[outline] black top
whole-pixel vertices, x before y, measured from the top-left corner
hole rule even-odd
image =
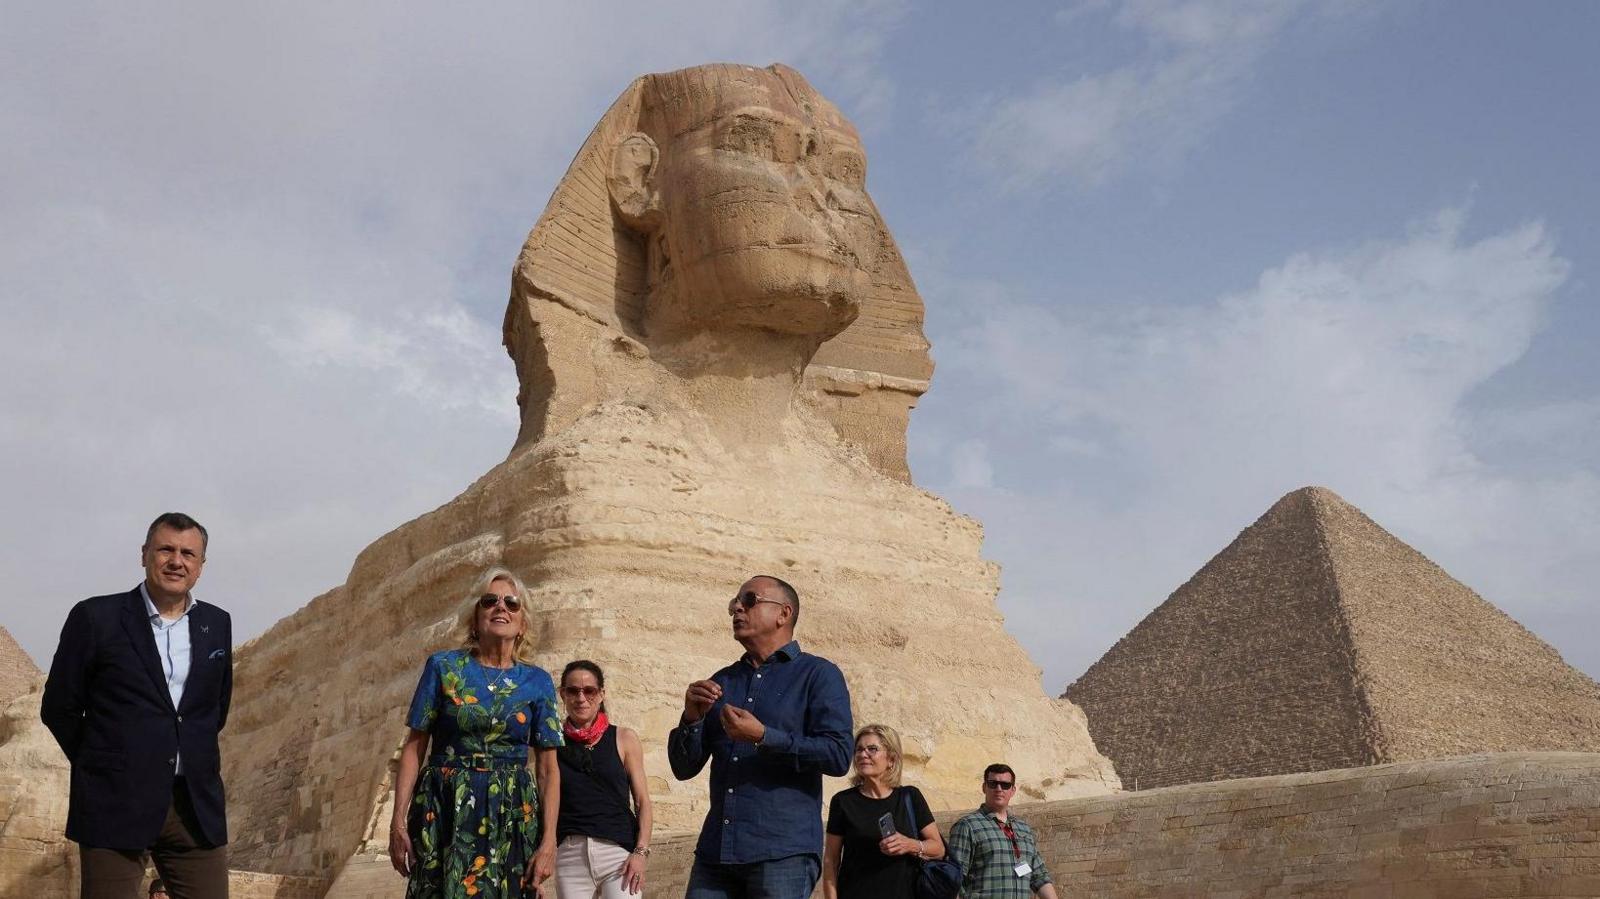
[[[557,829],[558,840],[571,835],[587,836],[613,842],[631,852],[637,845],[637,818],[631,806],[631,791],[618,748],[616,725],[610,725],[592,748],[570,741],[557,751],[560,774],[560,802]]]
[[[894,788],[888,798],[871,799],[853,787],[833,795],[825,832],[842,837],[842,855],[837,880],[839,899],[913,899],[920,861],[914,855],[890,856],[882,853],[878,846],[881,839],[878,822],[883,813],[892,813],[898,832],[916,839],[924,827],[935,821],[923,795],[913,785]],[[906,798],[908,794],[915,821],[908,820]]]

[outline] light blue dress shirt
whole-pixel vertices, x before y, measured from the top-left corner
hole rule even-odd
[[[156,646],[174,710],[180,705],[191,664],[191,637],[187,618],[197,601],[191,595],[178,619],[168,621],[159,614],[149,595],[146,584],[141,583],[140,591],[145,603]],[[183,774],[181,754],[176,757],[175,774]]]

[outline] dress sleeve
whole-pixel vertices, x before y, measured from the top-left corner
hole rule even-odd
[[[562,714],[558,711],[553,681],[549,673],[541,669],[536,669],[535,680],[537,685],[531,705],[533,718],[529,731],[530,745],[541,748],[559,748],[565,744],[561,726]]]
[[[438,702],[440,695],[440,677],[435,656],[431,656],[425,660],[422,673],[408,712],[407,723],[413,730],[430,731],[437,716]]]

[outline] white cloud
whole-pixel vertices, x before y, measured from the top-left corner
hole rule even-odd
[[[930,296],[969,298],[951,336],[935,338],[946,377],[968,379],[986,398],[987,417],[967,424],[986,433],[1027,435],[1011,443],[990,440],[994,454],[1008,459],[991,489],[973,489],[960,458],[919,465],[919,476],[987,524],[990,551],[1006,568],[1003,606],[1017,632],[1046,668],[1046,686],[1057,691],[1284,493],[1308,484],[1328,485],[1595,673],[1600,656],[1570,631],[1540,625],[1588,612],[1589,587],[1600,575],[1600,460],[1591,454],[1548,454],[1537,465],[1492,463],[1485,447],[1536,422],[1540,438],[1562,446],[1595,434],[1600,405],[1591,400],[1536,408],[1481,408],[1470,401],[1474,390],[1521,358],[1542,326],[1547,306],[1570,270],[1537,222],[1468,240],[1464,213],[1447,209],[1398,238],[1339,252],[1302,252],[1263,274],[1251,289],[1192,306],[1077,315],[1010,298],[999,288],[930,291]],[[937,414],[935,389],[918,415]]]
[[[1351,12],[1362,4],[1309,5],[1297,0],[1134,0],[1124,3],[1087,2],[1068,8],[1057,16],[1057,25],[1067,29],[1098,28],[1107,23],[1144,41],[1144,53],[1127,63],[1102,72],[1043,81],[997,102],[983,114],[973,149],[979,162],[1011,187],[1040,186],[1062,179],[1093,187],[1133,166],[1172,166],[1197,146],[1239,101],[1260,60],[1287,26],[1302,17],[1326,18]]]
[[[445,304],[433,309],[400,310],[391,322],[359,317],[344,309],[313,306],[289,309],[286,322],[276,328],[263,328],[269,345],[280,352],[287,362],[304,367],[342,367],[380,376],[392,390],[413,398],[426,408],[441,409],[474,408],[489,420],[515,424],[517,383],[512,369],[499,363],[500,331],[456,305]]]

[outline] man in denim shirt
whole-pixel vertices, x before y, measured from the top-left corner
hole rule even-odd
[[[807,899],[819,874],[822,842],[821,775],[841,776],[849,770],[852,724],[848,689],[839,668],[825,659],[802,652],[792,637],[801,607],[795,588],[773,576],[757,575],[746,582],[728,606],[734,638],[747,650],[741,659],[711,677],[688,685],[681,724],[669,735],[668,756],[676,778],[690,780],[710,761],[710,807],[695,853],[686,899]]]

